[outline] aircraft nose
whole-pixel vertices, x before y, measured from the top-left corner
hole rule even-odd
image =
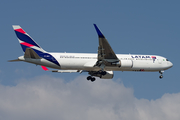
[[[168,60],[168,65],[170,69],[173,65],[173,63],[169,61]]]

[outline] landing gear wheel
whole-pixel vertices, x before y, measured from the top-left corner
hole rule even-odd
[[[88,75],[87,80],[91,80],[92,78],[93,77],[89,76]]]
[[[93,78],[95,77],[89,76],[88,75],[87,80],[91,80],[93,82],[97,79]]]
[[[102,71],[102,75],[106,75],[106,71]]]
[[[106,71],[101,71],[103,70],[97,72],[102,75],[106,75],[107,74]]]
[[[165,71],[159,71],[160,75],[159,78],[162,79],[163,77],[163,72]]]
[[[160,75],[159,78],[162,79],[163,77],[163,75]]]
[[[91,79],[92,83],[93,82],[96,80],[93,76]]]

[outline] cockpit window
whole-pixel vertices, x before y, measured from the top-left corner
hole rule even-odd
[[[166,61],[169,61],[167,58]]]

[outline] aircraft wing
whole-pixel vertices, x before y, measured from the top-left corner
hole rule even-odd
[[[103,63],[103,64],[98,65],[100,66],[104,66],[101,68],[105,68],[103,67],[108,63],[114,63],[119,62],[119,60],[113,50],[105,37],[99,29],[95,23],[94,26],[97,32],[99,39],[98,55],[98,62]]]

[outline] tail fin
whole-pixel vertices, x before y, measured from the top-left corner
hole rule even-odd
[[[47,52],[43,50],[30,36],[18,25],[13,25],[13,28],[18,38],[20,44],[24,52],[26,51],[26,48],[32,48],[32,49],[36,51],[34,52],[41,53]]]
[[[18,25],[13,25],[14,30],[18,38],[20,44],[24,52],[25,52],[24,57],[25,58],[39,59],[43,58],[59,66],[60,66],[59,62],[50,54],[41,48],[27,33]],[[14,61],[20,61],[18,60],[11,60]]]

